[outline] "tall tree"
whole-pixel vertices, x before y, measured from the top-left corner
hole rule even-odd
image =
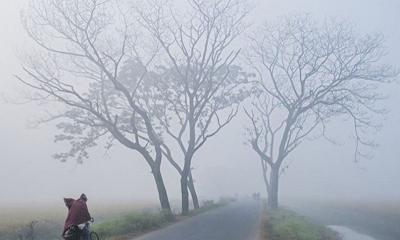
[[[245,96],[244,92],[239,89],[241,84],[246,80],[239,67],[233,65],[239,53],[239,48],[234,46],[234,42],[243,30],[243,19],[247,13],[241,1],[235,0],[212,1],[200,0],[186,0],[185,15],[175,9],[166,7],[168,3],[157,1],[149,1],[149,11],[139,11],[141,21],[143,25],[159,43],[164,61],[164,69],[161,74],[164,79],[161,83],[168,85],[164,87],[165,111],[157,115],[166,132],[177,144],[183,156],[183,165],[176,162],[168,149],[164,149],[168,159],[174,161],[177,169],[181,174],[182,208],[182,213],[187,215],[189,208],[188,183],[190,187],[194,206],[198,207],[198,203],[191,176],[191,169],[193,157],[209,138],[213,137],[231,121],[237,113],[238,104]]]
[[[382,44],[383,38],[379,35],[367,35],[359,36],[344,22],[327,21],[323,24],[317,24],[308,16],[298,16],[291,18],[284,18],[274,25],[266,25],[251,38],[251,46],[248,58],[250,65],[256,74],[257,79],[254,88],[251,107],[246,108],[246,113],[249,119],[248,131],[250,144],[261,160],[261,165],[268,196],[268,203],[271,208],[278,208],[278,197],[279,177],[282,170],[286,167],[284,163],[288,156],[308,137],[315,134],[324,136],[327,123],[331,120],[343,117],[350,119],[353,125],[355,144],[354,156],[356,160],[362,156],[366,156],[364,147],[373,146],[374,142],[368,139],[367,131],[377,127],[373,120],[374,114],[381,114],[383,110],[378,107],[376,102],[382,98],[378,89],[379,84],[387,82],[392,79],[396,74],[392,67],[378,63],[384,55]]]
[[[162,140],[150,113],[152,109],[146,109],[144,104],[139,104],[147,99],[146,93],[152,88],[150,79],[157,76],[146,72],[146,65],[152,58],[145,63],[136,60],[138,43],[131,19],[124,13],[121,1],[87,0],[40,0],[32,2],[28,11],[23,18],[26,30],[29,36],[39,47],[34,55],[26,58],[23,66],[24,74],[16,77],[24,84],[34,90],[31,100],[38,100],[50,104],[54,114],[49,120],[58,121],[57,127],[62,132],[56,135],[56,141],[67,141],[72,145],[69,151],[54,155],[65,162],[68,158],[76,158],[79,162],[88,157],[88,149],[102,142],[106,142],[106,147],[110,147],[116,142],[140,154],[149,166],[157,187],[158,195],[162,209],[170,213],[170,205],[160,168],[162,160]]]

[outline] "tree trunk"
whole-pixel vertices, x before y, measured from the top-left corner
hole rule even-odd
[[[271,170],[270,181],[270,185],[268,193],[268,206],[269,208],[274,210],[278,208],[278,197],[279,179],[279,167],[272,167]]]
[[[188,177],[187,175],[183,173],[181,177],[181,186],[182,204],[182,215],[188,215],[189,211],[189,202],[188,185]]]
[[[182,215],[188,215],[189,211],[189,195],[188,186],[189,176],[191,172],[191,162],[193,155],[193,148],[189,147],[189,148],[185,155],[184,162],[184,166],[182,170],[181,179],[181,185],[182,205]],[[188,144],[191,145],[192,147],[192,144]],[[189,141],[192,142],[194,141]]]
[[[192,176],[192,174],[190,171],[189,176],[188,187],[191,195],[194,209],[199,209],[200,207],[197,195],[194,184]]]
[[[157,187],[159,198],[162,210],[169,216],[173,216],[172,215],[171,209],[167,193],[161,173],[159,168],[156,167],[152,169],[152,173]]]
[[[197,195],[193,181],[192,175],[190,170],[189,177],[188,186],[192,199],[194,208],[197,209],[199,208],[199,203]],[[177,163],[173,160],[169,149],[167,147],[167,152],[168,154],[166,156],[168,160],[171,164],[176,170],[179,174],[181,176],[183,175],[183,171]]]
[[[263,178],[266,190],[267,196],[268,198],[270,195],[270,187],[267,174],[268,167],[267,163],[265,163],[263,159],[261,159],[261,163],[263,174]]]

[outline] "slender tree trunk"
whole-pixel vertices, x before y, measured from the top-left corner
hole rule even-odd
[[[267,174],[268,166],[266,162],[261,158],[260,160],[261,160],[262,171],[263,173],[263,178],[266,190],[267,196],[268,198],[270,194],[270,192],[269,194],[270,190],[270,187]]]
[[[152,173],[157,187],[159,198],[159,199],[161,206],[162,209],[167,215],[172,216],[171,208],[170,205],[167,193],[161,172],[159,166],[158,167],[154,167],[152,170]]]
[[[197,195],[194,184],[192,176],[192,175],[191,171],[189,174],[188,186],[192,199],[194,209],[199,209],[200,207]]]
[[[182,215],[188,215],[189,211],[189,201],[188,184],[188,175],[183,173],[181,177],[181,186],[182,204]]]
[[[188,215],[189,213],[189,193],[188,189],[189,183],[188,185],[189,180],[190,168],[192,160],[193,154],[193,150],[190,146],[188,150],[186,153],[185,158],[185,162],[182,170],[181,181],[182,202],[182,215]]]
[[[193,180],[192,175],[190,170],[189,177],[188,186],[192,199],[194,208],[197,209],[199,208],[199,203]],[[169,153],[166,155],[167,159],[170,163],[176,170],[179,174],[181,176],[183,175],[183,171],[179,165],[173,160],[169,149],[167,149],[167,153]]]
[[[268,195],[268,205],[270,209],[277,209],[278,207],[278,197],[279,179],[279,167],[272,167],[271,170],[270,181],[270,185]]]

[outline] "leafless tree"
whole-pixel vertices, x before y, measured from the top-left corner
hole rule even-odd
[[[322,24],[317,24],[308,16],[284,17],[275,25],[266,25],[261,29],[250,40],[251,46],[248,58],[251,67],[256,74],[256,82],[254,87],[251,107],[244,109],[250,122],[248,129],[249,143],[261,159],[262,169],[268,195],[268,201],[271,208],[278,208],[278,197],[279,175],[285,168],[284,160],[308,137],[325,136],[327,123],[332,119],[345,118],[351,120],[354,129],[355,147],[354,158],[366,157],[365,147],[374,146],[374,142],[369,139],[366,133],[370,130],[378,127],[373,120],[373,114],[380,114],[384,111],[376,104],[382,97],[378,89],[379,84],[388,82],[396,76],[396,72],[389,66],[379,63],[385,52],[382,46],[383,38],[379,35],[367,35],[361,36],[355,33],[347,23],[328,20]]]
[[[23,17],[26,30],[29,36],[39,47],[33,55],[26,57],[23,66],[24,74],[16,76],[23,84],[35,90],[30,99],[49,103],[53,112],[48,121],[57,121],[57,126],[61,133],[56,135],[55,141],[67,141],[72,145],[69,151],[54,155],[58,159],[65,161],[69,158],[75,158],[80,162],[88,157],[88,149],[104,142],[106,148],[110,148],[116,142],[140,154],[149,165],[156,184],[162,209],[170,213],[170,205],[160,168],[162,160],[162,140],[150,112],[142,102],[146,100],[146,93],[151,91],[151,80],[155,75],[147,72],[146,66],[153,59],[151,55],[145,62],[138,58],[137,34],[133,22],[123,1],[103,0],[38,0],[32,2],[28,11]]]
[[[241,49],[233,46],[234,42],[244,29],[243,19],[247,13],[242,2],[237,0],[210,1],[206,0],[186,0],[185,15],[173,8],[169,8],[165,1],[148,1],[149,7],[147,11],[138,10],[142,24],[158,42],[165,67],[161,72],[165,103],[164,111],[157,114],[159,120],[166,132],[177,144],[183,156],[183,165],[178,163],[166,144],[162,150],[181,175],[182,207],[182,213],[187,215],[189,208],[188,183],[194,205],[198,208],[198,202],[191,175],[192,160],[195,154],[206,142],[210,138],[214,136],[230,122],[237,113],[239,103],[245,96],[244,91],[240,91],[240,85],[246,81],[245,75],[241,72],[241,68],[233,65]]]

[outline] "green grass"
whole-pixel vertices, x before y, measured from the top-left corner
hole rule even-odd
[[[122,217],[113,219],[102,223],[94,225],[92,229],[100,235],[102,239],[107,238],[114,236],[129,234],[138,234],[158,228],[169,222],[167,216],[161,212],[157,213],[144,212],[142,213],[134,213],[128,214]]]
[[[317,224],[306,218],[295,213],[295,212],[284,209],[279,209],[272,211],[267,211],[266,215],[265,224],[267,235],[267,240],[335,240],[339,239],[338,235],[333,231],[326,227],[322,225]]]

